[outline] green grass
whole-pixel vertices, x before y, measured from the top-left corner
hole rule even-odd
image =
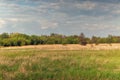
[[[82,50],[76,51],[60,50],[48,50],[30,49],[1,49],[0,52],[0,80],[120,80],[120,50]]]

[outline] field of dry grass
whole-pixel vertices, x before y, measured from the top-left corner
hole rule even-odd
[[[89,44],[85,46],[84,46],[77,44],[71,44],[63,45],[59,44],[55,44],[53,45],[31,45],[27,46],[15,47],[1,47],[1,49],[32,49],[30,48],[34,49],[47,50],[107,50],[116,49],[120,49],[120,44],[110,44],[112,45],[108,44],[101,44],[97,45],[93,44]]]
[[[0,80],[120,80],[120,50],[40,50],[40,44],[37,49],[33,48],[30,48],[33,46],[29,46],[29,49],[26,49],[22,47],[17,48],[15,47],[10,49],[6,48],[1,49],[0,52]],[[43,45],[45,46],[49,47],[47,45]],[[49,49],[51,49],[51,44],[50,47]],[[66,47],[68,46],[67,44]]]
[[[88,44],[87,46],[83,46],[76,44],[70,44],[68,45],[43,45],[31,46],[11,47],[1,47],[0,50],[0,80],[120,80],[120,44],[114,44],[110,45],[106,44],[92,45]]]

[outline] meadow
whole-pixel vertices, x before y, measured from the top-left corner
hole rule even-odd
[[[120,50],[118,49],[80,49],[74,50],[73,48],[69,50],[67,49],[65,49],[61,50],[61,48],[57,50],[51,49],[50,51],[50,48],[46,49],[45,50],[46,46],[44,47],[41,48],[41,49],[37,47],[31,48],[33,47],[23,47],[17,48],[19,47],[7,48],[1,48],[0,51],[0,80],[120,80]]]

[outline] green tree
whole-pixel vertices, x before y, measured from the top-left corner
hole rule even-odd
[[[79,37],[80,41],[79,39],[81,45],[86,45],[87,43],[85,36],[82,32]]]

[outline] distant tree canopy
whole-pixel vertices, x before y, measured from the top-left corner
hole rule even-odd
[[[6,33],[2,33],[1,35],[0,33],[0,46],[17,46],[32,45],[47,44],[78,44],[85,45],[89,43],[89,44],[93,44],[106,43],[110,44],[113,43],[120,43],[120,36],[116,36],[108,35],[108,37],[100,37],[92,36],[91,38],[85,37],[84,33],[82,33],[79,35],[72,35],[68,36],[60,34],[52,33],[49,35],[39,35],[41,36],[33,35],[28,35],[20,33],[9,33],[11,34]]]

